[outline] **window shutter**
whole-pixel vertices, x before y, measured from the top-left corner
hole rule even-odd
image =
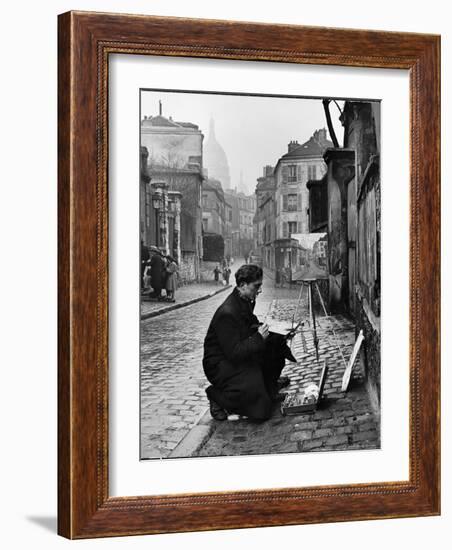
[[[283,222],[283,238],[287,238],[288,236],[288,226],[287,222]]]
[[[282,179],[283,183],[287,183],[288,179],[288,167],[287,165],[283,165],[282,168]]]
[[[298,222],[297,225],[297,231],[298,233],[302,233],[302,222]]]
[[[288,209],[288,195],[286,194],[284,195],[283,196],[283,211],[287,211]]]
[[[299,183],[302,179],[302,167],[301,165],[297,165],[297,180]]]

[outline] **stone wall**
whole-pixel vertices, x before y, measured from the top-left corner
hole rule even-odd
[[[181,260],[179,267],[178,276],[179,284],[185,284],[193,282],[196,282],[196,256],[194,252],[190,252],[182,251],[182,255]]]
[[[362,362],[365,366],[366,383],[370,399],[374,410],[378,410],[381,399],[381,388],[380,384],[381,376],[381,344],[379,319],[373,316],[367,303],[363,296],[358,294],[355,304],[356,324],[356,336],[362,328],[364,336],[364,340],[361,351],[364,356]]]

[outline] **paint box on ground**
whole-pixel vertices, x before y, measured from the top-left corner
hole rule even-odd
[[[318,397],[313,398],[314,393],[306,393],[306,390],[292,395],[287,395],[281,406],[281,412],[283,416],[288,415],[292,415],[312,412],[316,410],[321,402],[328,369],[327,362],[325,361],[320,377],[318,387]]]

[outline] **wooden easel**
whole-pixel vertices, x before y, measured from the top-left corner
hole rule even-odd
[[[314,344],[317,363],[319,360],[319,340],[317,332],[317,324],[314,306],[313,303],[313,298],[314,290],[317,292],[322,308],[324,312],[325,318],[329,320],[331,324],[331,329],[334,335],[335,343],[344,363],[345,368],[347,365],[342,349],[335,332],[333,324],[328,313],[318,285],[318,279],[304,279],[300,281],[301,287],[297,305],[293,320],[295,320],[295,316],[298,311],[298,307],[301,302],[304,288],[306,288],[308,293],[309,317],[309,322]],[[304,340],[303,331],[299,330],[303,342],[303,346],[306,352],[306,344]]]
[[[293,318],[293,323],[298,310],[298,308],[301,302],[304,288],[307,288],[308,296],[310,326],[312,333],[316,354],[316,360],[319,361],[319,353],[318,351],[319,341],[317,333],[316,320],[315,312],[313,305],[313,294],[314,284],[319,292],[316,279],[301,280],[301,287],[296,309]]]

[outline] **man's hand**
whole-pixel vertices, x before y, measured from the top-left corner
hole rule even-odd
[[[262,337],[265,341],[269,335],[268,325],[269,324],[265,323],[261,325],[260,325],[258,329],[258,333],[261,334]]]

